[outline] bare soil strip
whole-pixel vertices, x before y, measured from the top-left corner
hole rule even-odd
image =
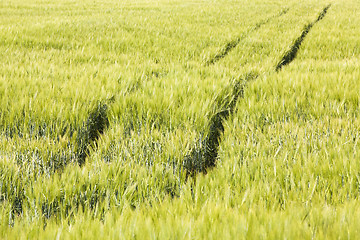
[[[322,19],[323,19],[331,5],[332,4],[329,4],[322,10],[317,19],[313,22],[306,25],[303,30],[301,34],[294,42],[290,50],[286,52],[280,61],[276,66],[275,70],[278,71],[284,66],[288,65],[290,63],[294,60],[301,45],[307,35],[311,29],[316,23]]]

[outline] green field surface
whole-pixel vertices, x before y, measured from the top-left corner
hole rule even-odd
[[[262,1],[258,0],[128,0],[121,1],[75,0],[0,0],[0,239],[357,239],[360,235],[360,2],[353,0]]]

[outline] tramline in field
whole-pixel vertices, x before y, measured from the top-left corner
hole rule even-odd
[[[206,1],[69,1],[14,1],[0,3],[0,238],[9,239],[125,238],[246,239],[354,238],[358,236],[360,170],[359,155],[359,93],[360,59],[359,20],[360,4],[355,1]]]

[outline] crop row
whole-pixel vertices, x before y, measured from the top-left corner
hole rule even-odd
[[[162,196],[161,191],[172,196],[180,195],[181,186],[187,176],[195,176],[197,172],[207,173],[208,169],[215,166],[219,147],[224,129],[224,123],[232,114],[235,110],[237,101],[243,97],[245,84],[249,81],[256,78],[258,74],[250,74],[236,80],[214,100],[214,106],[209,105],[214,111],[209,118],[203,117],[199,125],[202,133],[194,135],[203,135],[203,139],[198,140],[199,146],[191,147],[186,156],[168,156],[168,160],[158,165],[150,161],[138,163],[142,166],[145,165],[148,170],[156,168],[151,174],[156,174],[160,176],[154,180],[144,173],[129,178],[130,170],[126,170],[128,161],[124,160],[124,165],[120,169],[126,173],[116,173],[117,178],[109,175],[102,175],[91,181],[80,184],[75,191],[68,189],[64,192],[53,196],[39,203],[42,215],[47,217],[60,214],[68,215],[71,208],[88,207],[94,210],[99,202],[109,201],[114,204],[112,195],[119,199],[123,196],[132,196],[128,199],[146,199],[153,195],[150,191],[156,191],[155,195]],[[112,143],[111,134],[120,118],[114,120],[109,117],[109,109],[113,110],[116,106],[111,107],[109,102],[100,101],[96,103],[86,116],[81,117],[82,121],[77,121],[77,127],[64,127],[56,132],[66,132],[57,138],[54,144],[60,144],[64,141],[65,148],[60,147],[59,154],[63,154],[63,149],[68,149],[68,156],[65,150],[64,157],[55,156],[54,166],[44,167],[40,160],[31,161],[38,162],[40,167],[33,167],[34,171],[42,168],[51,169],[56,177],[62,178],[62,170],[57,173],[58,168],[55,164],[60,164],[63,169],[66,164],[73,163],[84,165],[86,158],[90,158],[90,154],[99,154],[96,149],[99,148],[100,154],[103,138]],[[34,174],[34,179],[28,178],[23,178],[22,174],[15,171],[11,173],[2,173],[3,176],[12,176],[3,180],[1,187],[2,191],[1,201],[10,201],[12,208],[12,215],[22,215],[24,208],[31,206],[31,202],[24,204],[28,197],[26,192],[28,185],[41,175]],[[143,118],[140,114],[134,117],[134,121],[127,119],[122,125],[121,134],[115,133],[117,137],[124,137],[123,144],[132,144],[137,135],[136,131],[142,132],[141,127],[152,131],[151,135],[155,138],[158,131],[162,135],[166,128],[171,129],[175,127],[169,124],[164,126],[163,122],[169,123],[170,119],[159,112],[151,114],[152,120],[145,116],[144,124],[140,124]],[[149,143],[147,139],[141,144],[147,146],[139,155],[156,154],[162,144],[155,140]],[[22,135],[20,126],[15,134],[11,126],[5,135],[8,140],[18,139],[17,135]],[[124,179],[128,178],[129,183],[110,185],[105,179],[118,179],[120,175]],[[35,129],[35,139],[46,139],[47,134],[40,133],[47,127]],[[226,54],[220,53],[223,57],[245,37],[237,38],[235,45],[226,45]],[[259,23],[246,34],[258,29],[277,15]],[[26,154],[18,157],[21,166],[26,166]],[[133,182],[143,182],[143,178],[149,181],[156,181],[156,183],[144,183],[141,187]],[[156,190],[149,190],[150,185],[163,186]],[[174,172],[179,175],[167,180],[163,180]],[[138,112],[138,109],[127,110],[129,114]],[[214,63],[221,57],[214,57],[210,64]],[[134,86],[134,93],[143,89]],[[161,141],[164,142],[167,136],[160,136]],[[75,200],[71,202],[66,202],[70,196]],[[181,129],[182,124],[177,122],[177,128]],[[179,152],[187,152],[184,146]],[[287,10],[280,12],[279,16],[285,14]],[[150,76],[159,76],[158,71]],[[123,156],[134,154],[123,152]],[[142,141],[140,133],[137,140]],[[113,186],[113,189],[107,190],[108,186]],[[124,191],[119,194],[118,189],[122,189]],[[134,200],[133,206],[139,203]],[[57,155],[56,151],[49,154]],[[109,159],[113,159],[110,152]],[[124,159],[131,159],[131,157],[124,157]],[[74,132],[74,137],[69,133]],[[16,165],[11,167],[16,170]],[[33,128],[31,123],[29,129]],[[122,165],[121,161],[116,163]],[[132,193],[127,195],[126,191]],[[28,132],[33,133],[33,129]],[[188,138],[187,142],[192,142]],[[107,133],[111,135],[106,137]]]

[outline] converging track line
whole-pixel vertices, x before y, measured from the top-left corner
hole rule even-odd
[[[332,4],[329,4],[321,11],[318,17],[315,21],[310,23],[305,26],[301,34],[295,41],[289,51],[286,52],[283,56],[279,63],[276,65],[275,70],[277,71],[281,70],[282,67],[287,65],[292,62],[295,58],[300,47],[305,38],[313,26],[318,22],[323,19],[331,5]]]

